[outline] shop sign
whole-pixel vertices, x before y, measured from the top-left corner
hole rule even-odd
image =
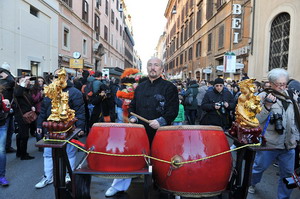
[[[233,43],[238,43],[238,38],[240,33],[235,31],[236,30],[240,30],[242,25],[242,20],[241,18],[233,17],[232,20],[232,28],[234,32],[233,33]],[[239,4],[233,4],[232,10],[232,14],[234,15],[238,15],[242,14],[242,6]]]
[[[235,73],[236,71],[236,55],[232,52],[227,52],[229,53],[225,53],[224,58],[224,72],[229,73]]]
[[[83,59],[70,59],[70,68],[78,69],[82,69],[83,67]]]

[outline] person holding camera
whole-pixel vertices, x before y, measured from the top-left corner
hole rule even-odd
[[[264,171],[272,164],[275,159],[278,161],[280,171],[280,175],[277,193],[278,199],[289,198],[292,190],[287,189],[283,182],[283,178],[291,176],[294,170],[295,152],[295,148],[299,139],[299,129],[298,131],[300,117],[299,116],[299,109],[294,99],[293,93],[287,90],[287,83],[289,79],[289,75],[287,71],[281,68],[277,68],[272,70],[268,73],[268,77],[271,87],[270,89],[266,89],[261,93],[259,95],[261,99],[262,111],[258,114],[256,116],[260,123],[266,143],[266,147],[275,148],[275,150],[263,151],[257,151],[252,171],[252,176],[251,185],[248,190],[249,193],[255,193],[255,185],[260,182]]]
[[[234,99],[233,95],[226,89],[224,87],[224,80],[220,78],[217,78],[216,80],[215,78],[213,90],[207,92],[205,95],[201,105],[202,110],[206,112],[203,118],[200,122],[201,125],[214,125],[222,127],[224,130],[229,128],[231,124],[230,113],[231,110],[234,110],[235,106]]]

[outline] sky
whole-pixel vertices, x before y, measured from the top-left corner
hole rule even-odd
[[[127,5],[127,9],[132,18],[133,33],[133,37],[135,42],[134,48],[137,50],[138,54],[141,58],[143,67],[143,72],[146,73],[146,64],[148,59],[152,57],[155,51],[155,48],[158,42],[159,38],[163,33],[166,23],[167,19],[163,16],[168,2],[168,0],[125,0],[125,4]]]

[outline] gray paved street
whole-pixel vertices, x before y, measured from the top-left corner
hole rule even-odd
[[[55,198],[53,185],[38,190],[33,187],[41,178],[43,174],[43,162],[42,153],[38,151],[35,146],[34,148],[35,138],[30,138],[29,145],[29,154],[35,156],[35,160],[22,161],[16,158],[14,154],[7,154],[7,177],[11,183],[9,187],[0,187],[0,199],[51,199]],[[278,176],[276,176],[277,168],[271,166],[266,172],[261,183],[260,183],[256,194],[249,194],[247,199],[276,199],[277,182]],[[104,194],[106,189],[108,188],[112,180],[111,179],[107,179],[92,177],[91,195],[93,199],[101,199],[105,198]],[[134,182],[127,193],[118,195],[111,198],[118,199],[143,199],[143,185],[138,182]],[[291,199],[300,199],[300,191],[296,189],[293,191]],[[158,191],[151,191],[151,199],[155,199],[158,198]],[[78,156],[82,156],[83,152],[80,152]]]

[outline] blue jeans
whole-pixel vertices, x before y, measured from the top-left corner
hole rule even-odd
[[[91,117],[93,110],[95,106],[92,104],[88,104],[89,116]]]
[[[6,145],[6,149],[10,149],[11,147],[12,140],[12,136],[14,132],[14,116],[13,114],[9,114],[7,118],[8,121],[7,132]]]
[[[6,124],[1,126],[0,127],[0,177],[4,177],[5,176],[6,164],[6,144],[7,130],[8,120],[6,120]]]
[[[118,123],[123,123],[123,111],[121,107],[117,107],[116,105],[117,122]]]
[[[258,151],[255,158],[252,173],[252,178],[251,185],[255,185],[260,182],[264,171],[272,164],[275,159],[278,161],[280,171],[280,175],[277,194],[278,199],[288,199],[292,191],[292,189],[287,189],[282,179],[286,177],[290,177],[294,171],[295,150],[294,149],[288,150],[283,150],[277,149],[279,150],[265,151]]]

